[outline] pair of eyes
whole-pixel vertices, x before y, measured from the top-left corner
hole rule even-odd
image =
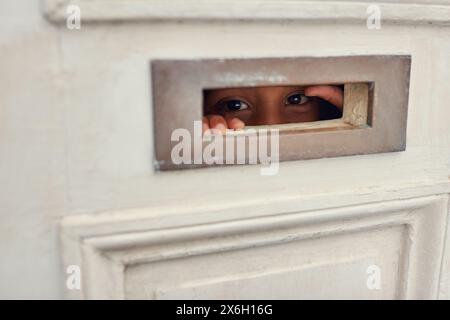
[[[236,98],[227,98],[219,102],[219,107],[222,111],[229,112],[234,112],[244,110],[249,108],[249,103],[243,100]],[[308,102],[309,98],[302,93],[295,93],[286,97],[284,104],[285,106],[294,105],[302,105]]]

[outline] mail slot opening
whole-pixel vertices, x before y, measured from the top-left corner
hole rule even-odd
[[[261,155],[271,154],[277,155],[279,161],[286,161],[398,151],[405,151],[409,80],[411,57],[402,55],[367,55],[369,56],[291,57],[228,59],[161,60],[152,61],[151,69],[154,127],[155,169],[160,170],[170,170],[205,167],[210,165],[266,163]],[[306,88],[313,86],[332,86],[341,89],[343,98],[341,110],[335,103],[328,114],[322,110],[310,117],[296,117],[288,115],[238,117],[244,124],[244,129],[234,130],[225,128],[226,135],[203,134],[202,118],[214,114],[224,115],[224,107],[229,107],[234,112],[257,108],[255,115],[261,111],[260,102],[276,105],[274,110],[266,106],[265,112],[289,107],[286,103],[303,105],[312,95]],[[256,144],[258,157],[249,156]],[[230,164],[227,160],[231,150],[235,151],[235,157],[230,157]],[[321,105],[320,97],[310,99]],[[236,151],[241,144],[246,153]],[[341,112],[333,114],[333,109]],[[231,100],[229,105],[223,103]]]
[[[222,131],[238,130],[251,127],[270,126],[278,126],[282,129],[314,130],[334,127],[343,128],[370,126],[370,118],[371,105],[370,100],[372,83],[349,83],[347,84],[328,84],[273,86],[216,88],[203,90],[203,124],[204,130],[215,129]]]

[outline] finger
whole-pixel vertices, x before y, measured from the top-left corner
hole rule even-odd
[[[219,115],[209,115],[208,117],[209,123],[209,127],[212,128],[219,130],[222,134],[225,134],[226,133],[227,125],[225,118]]]
[[[202,131],[203,135],[208,129],[209,131],[209,122],[207,118],[208,117],[203,116],[202,119]]]
[[[245,127],[245,123],[241,120],[237,118],[231,118],[227,119],[227,124],[229,129],[238,130],[242,129]]]
[[[342,89],[336,86],[329,86],[325,85],[323,86],[313,86],[305,88],[304,92],[306,96],[315,96],[323,99],[329,102],[341,110],[342,110],[343,106],[343,93]]]

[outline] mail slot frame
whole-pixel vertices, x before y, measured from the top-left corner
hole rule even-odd
[[[185,128],[194,136],[193,123],[200,120],[203,114],[203,90],[240,87],[365,83],[370,84],[368,104],[368,125],[356,126],[347,129],[330,127],[325,130],[281,130],[279,144],[279,161],[303,160],[317,158],[402,151],[406,149],[406,135],[411,55],[365,55],[361,56],[262,58],[228,59],[168,60],[152,60],[151,67],[153,102],[155,168],[163,170],[180,169],[200,167],[205,165],[191,164],[175,165],[171,159],[171,151],[176,142],[171,141],[172,132],[179,128]]]

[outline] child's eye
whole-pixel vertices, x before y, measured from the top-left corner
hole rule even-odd
[[[228,112],[244,110],[250,107],[249,106],[246,102],[238,99],[231,99],[229,100],[228,100],[221,102],[220,106],[223,111],[230,111]]]
[[[304,94],[300,93],[296,93],[287,97],[286,100],[285,105],[301,105],[308,102],[310,100]]]

